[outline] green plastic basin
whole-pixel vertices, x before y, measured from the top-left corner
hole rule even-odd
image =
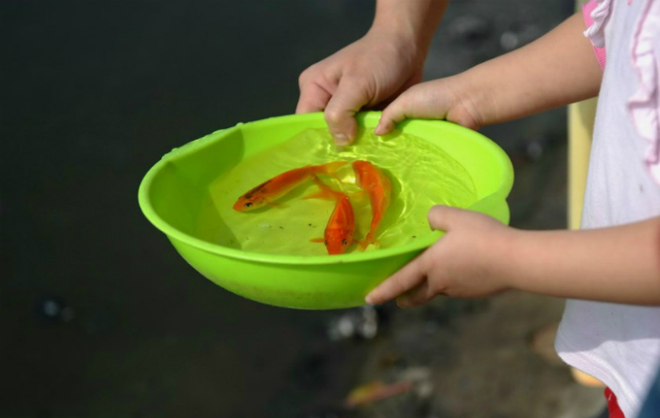
[[[225,172],[249,157],[276,145],[309,128],[326,128],[322,112],[278,117],[242,124],[218,131],[173,150],[167,154],[148,171],[139,188],[139,204],[146,218],[166,235],[180,255],[202,275],[227,290],[254,301],[276,306],[303,309],[335,309],[364,305],[364,296],[373,288],[438,239],[442,232],[430,233],[412,243],[371,251],[329,256],[304,256],[255,253],[220,245],[197,235],[202,210],[209,200],[209,185]],[[505,223],[509,223],[509,210],[506,200],[513,183],[513,169],[507,154],[492,141],[475,131],[444,121],[408,120],[398,126],[402,132],[415,135],[439,147],[462,165],[472,178],[477,196],[477,202],[466,208],[489,215]],[[357,117],[360,127],[373,129],[378,123],[380,112],[362,112]],[[217,219],[214,227],[223,230],[222,219]]]

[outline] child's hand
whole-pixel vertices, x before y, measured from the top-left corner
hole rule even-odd
[[[440,294],[455,297],[467,298],[488,296],[507,290],[509,286],[506,273],[508,240],[514,230],[483,214],[446,206],[435,206],[429,212],[428,218],[432,229],[443,230],[447,233],[428,249],[378,286],[365,298],[368,304],[380,304],[398,296],[397,302],[400,307],[410,307],[423,304]]]
[[[457,75],[413,86],[390,104],[384,111],[379,125],[374,132],[378,135],[384,135],[394,129],[394,125],[407,117],[416,118],[444,119],[476,130],[482,126],[516,119],[556,107],[593,97],[598,93],[602,79],[602,70],[593,56],[592,44],[583,36],[584,24],[581,12],[576,14],[539,39],[516,50],[475,66]]]
[[[395,124],[407,118],[444,119],[476,130],[481,127],[483,123],[482,118],[474,101],[475,95],[468,92],[464,75],[461,75],[422,83],[411,87],[398,97],[383,111],[380,122],[374,132],[378,135],[384,135],[395,129]]]

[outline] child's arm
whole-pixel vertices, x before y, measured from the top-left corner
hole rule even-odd
[[[436,206],[429,213],[431,228],[448,231],[440,240],[372,291],[366,299],[369,304],[381,303],[400,295],[399,306],[406,307],[422,304],[439,294],[457,297],[478,297],[492,295],[508,289],[516,289],[551,296],[644,305],[660,305],[660,217],[622,226],[580,231],[524,231],[508,227],[489,217],[478,213],[444,206]]]
[[[660,217],[628,225],[585,231],[523,231],[508,227],[485,215],[450,207],[436,206],[429,213],[431,228],[447,231],[440,240],[377,287],[365,298],[368,303],[380,303],[398,296],[400,306],[414,306],[425,302],[439,294],[458,297],[477,297],[490,295],[509,289],[516,289],[552,296],[636,304],[660,304]],[[381,134],[393,128],[394,123],[408,116],[436,118],[441,117],[475,128],[484,124],[501,122],[595,95],[600,85],[601,71],[588,40],[582,36],[583,25],[580,15],[575,15],[543,38],[519,50],[483,64],[457,76],[415,86],[402,95],[385,110],[376,132]]]
[[[602,72],[595,56],[590,42],[583,34],[585,27],[581,14],[575,14],[550,32],[529,45],[476,66],[458,75],[416,85],[405,92],[385,109],[375,133],[382,135],[392,130],[395,123],[408,117],[446,119],[476,129],[484,125],[502,122],[595,96],[598,92],[602,76]]]
[[[377,0],[373,25],[365,36],[305,70],[299,77],[300,94],[296,113],[324,111],[329,130],[335,137],[338,144],[342,145],[352,142],[357,130],[354,114],[364,106],[372,106],[394,98],[410,86],[421,81],[424,61],[432,38],[449,0]]]

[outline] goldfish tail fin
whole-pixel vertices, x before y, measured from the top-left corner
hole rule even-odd
[[[338,193],[332,189],[324,183],[315,175],[313,175],[313,181],[316,183],[320,190],[317,192],[312,194],[305,197],[305,199],[311,199],[318,198],[316,199],[336,200],[338,197]]]
[[[331,175],[335,174],[339,169],[347,165],[349,163],[346,161],[333,161],[319,166],[322,173],[326,174]]]
[[[317,166],[317,174],[324,174],[329,176],[335,179],[341,183],[341,179],[339,175],[338,177],[337,171],[341,168],[347,165],[349,163],[346,161],[335,161]]]
[[[302,198],[305,199],[316,199],[333,200],[335,199],[333,195],[325,190],[321,190],[319,191],[311,194],[304,197]]]
[[[368,193],[361,189],[361,190],[356,191],[352,191],[348,192],[349,196],[357,200],[362,200],[368,198]]]
[[[371,233],[368,233],[366,237],[364,239],[356,241],[358,242],[359,247],[362,251],[366,250],[367,247],[373,244],[377,244],[377,241]]]

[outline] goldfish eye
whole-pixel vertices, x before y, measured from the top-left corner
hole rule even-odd
[[[244,207],[247,208],[251,207],[253,204],[252,202],[248,202],[244,204]]]
[[[342,242],[342,246],[346,246],[348,245],[348,241],[345,239],[343,239]]]

